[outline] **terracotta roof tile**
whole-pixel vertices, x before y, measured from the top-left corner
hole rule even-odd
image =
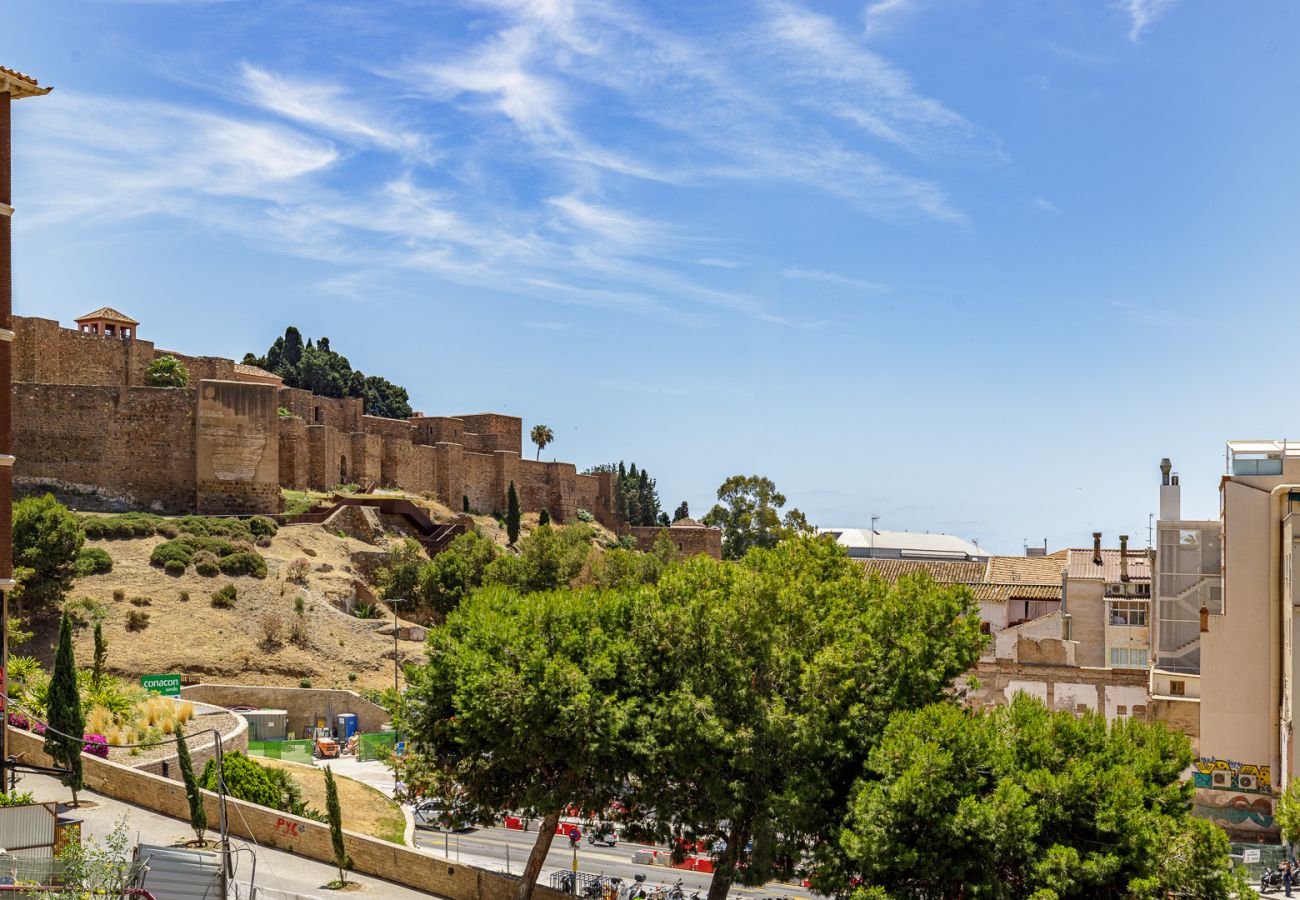
[[[278,379],[280,377],[273,373],[259,367],[240,363],[234,363],[234,371],[237,373],[252,376]]]
[[[975,584],[982,582],[986,565],[983,561],[947,561],[864,558],[855,558],[853,561],[878,574],[886,581],[893,582],[903,575],[924,572],[936,581],[948,584],[952,583]]]
[[[0,66],[0,92],[7,93],[16,98],[48,94],[52,90],[48,87],[41,88],[36,79],[18,71]]]
[[[700,522],[689,517],[684,517],[671,523],[670,527],[677,528],[702,528],[706,527]]]
[[[1061,585],[991,584],[978,584],[971,586],[977,600],[985,601],[1030,600],[1052,600],[1059,601],[1061,597]]]
[[[1010,583],[1055,584],[1059,587],[1064,561],[1060,558],[1040,557],[996,556],[989,559],[987,581],[991,583]]]
[[[105,320],[124,323],[124,324],[139,325],[137,321],[110,307],[105,306],[97,310],[79,317],[73,321],[79,322],[90,320]]]
[[[1068,560],[1069,578],[1088,579],[1099,579],[1108,582],[1117,582],[1121,581],[1120,551],[1116,549],[1103,549],[1101,565],[1093,562],[1093,549],[1070,549]],[[1150,581],[1151,575],[1149,558],[1146,552],[1141,550],[1129,550],[1127,560],[1129,581]]]

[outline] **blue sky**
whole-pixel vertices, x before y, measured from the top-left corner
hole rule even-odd
[[[624,457],[650,467],[669,509],[683,498],[700,514],[728,474],[765,473],[817,524],[952,531],[1003,553],[1029,542],[1081,546],[1093,529],[1145,537],[1163,455],[1183,474],[1186,515],[1215,516],[1224,439],[1293,436],[1288,347],[1275,339],[1298,325],[1297,280],[1298,9],[1283,1],[1220,5],[1190,0],[876,0],[869,2],[624,3],[613,0],[460,2],[50,1],[11,12],[0,35],[0,63],[36,75],[56,91],[15,107],[15,310],[64,320],[107,303],[141,319],[140,336],[187,353],[237,356],[264,349],[289,322],[330,342],[357,367],[407,385],[416,408],[432,415],[497,410],[554,428],[553,456],[585,465]]]

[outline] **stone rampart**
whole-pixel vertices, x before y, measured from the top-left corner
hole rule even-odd
[[[643,552],[651,552],[661,533],[666,532],[676,551],[685,558],[704,554],[720,560],[722,556],[722,534],[720,529],[700,526],[674,526],[665,528],[654,526],[633,526],[624,530],[636,540],[637,549]]]
[[[194,510],[196,468],[195,391],[188,389],[14,383],[13,388],[13,433],[16,488],[23,494],[47,489],[81,508],[142,508],[182,514]]]
[[[360,398],[330,398],[240,375],[232,360],[156,350],[151,342],[79,333],[46,319],[15,317],[14,368],[14,432],[18,467],[14,473],[20,490],[51,489],[79,508],[122,509],[144,507],[160,511],[223,514],[275,513],[281,508],[280,487],[328,491],[341,484],[380,485],[434,496],[458,512],[466,496],[475,512],[504,514],[509,483],[514,481],[524,513],[547,509],[557,522],[569,521],[583,508],[612,530],[618,528],[609,475],[580,476],[572,464],[521,459],[523,427],[521,418],[494,413],[398,420],[364,415]],[[143,388],[150,362],[165,352],[178,357],[191,372],[189,389]]]
[[[223,381],[199,382],[198,399],[196,456],[196,508],[202,514],[224,514],[279,513],[281,506],[280,483],[279,423],[277,413],[277,389],[269,385]]]

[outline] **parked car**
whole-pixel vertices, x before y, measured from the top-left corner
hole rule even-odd
[[[457,809],[455,804],[449,804],[441,800],[427,800],[419,803],[413,808],[413,816],[416,827],[434,830],[459,832],[469,830],[472,824],[461,811]]]
[[[618,836],[612,823],[606,821],[588,825],[586,834],[587,842],[593,846],[600,844],[609,847],[616,846]]]

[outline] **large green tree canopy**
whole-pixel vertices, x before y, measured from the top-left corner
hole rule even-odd
[[[810,532],[810,527],[804,514],[795,507],[782,514],[787,501],[771,479],[756,475],[735,475],[726,479],[717,492],[718,501],[704,517],[703,524],[723,529],[723,555],[729,559],[740,559],[752,548],[770,548],[786,538]]]
[[[413,414],[406,389],[378,376],[368,376],[352,368],[347,358],[331,349],[329,339],[324,337],[314,344],[309,340],[304,344],[298,328],[290,326],[283,337],[277,339],[263,356],[247,353],[242,362],[263,368],[281,377],[287,386],[310,391],[321,396],[363,398],[365,414],[389,418],[406,419]]]
[[[1189,817],[1191,787],[1182,776],[1194,757],[1188,739],[1159,725],[1123,719],[1108,726],[1101,714],[1048,711],[1040,701],[1021,694],[1009,706],[976,713],[947,704],[899,714],[892,720],[881,742],[873,749],[838,842],[839,859],[820,873],[821,888],[848,894],[854,884],[873,889],[866,896],[1001,898],[1183,897],[1220,898],[1254,895],[1228,875],[1227,837],[1210,823]]]
[[[628,778],[643,769],[648,750],[647,658],[635,640],[636,622],[643,604],[639,594],[568,590],[522,594],[499,585],[477,590],[429,634],[427,665],[412,672],[406,707],[412,749],[404,765],[410,785],[438,795],[457,797],[486,814],[514,810],[543,819],[520,886],[520,897],[530,896],[563,809],[571,804],[586,810],[603,810],[623,792]]]
[[[976,662],[983,644],[973,597],[964,587],[940,587],[922,576],[901,579],[893,586],[868,576],[829,539],[801,536],[767,550],[752,550],[741,563],[717,562],[701,556],[669,567],[660,578],[653,616],[639,642],[656,661],[655,772],[633,792],[630,814],[636,825],[659,836],[726,841],[710,889],[710,900],[725,897],[733,879],[754,884],[795,873],[805,855],[826,840],[840,821],[869,750],[882,735],[891,711],[917,708],[941,699],[957,677]],[[752,842],[753,854],[742,860],[741,849]]]

